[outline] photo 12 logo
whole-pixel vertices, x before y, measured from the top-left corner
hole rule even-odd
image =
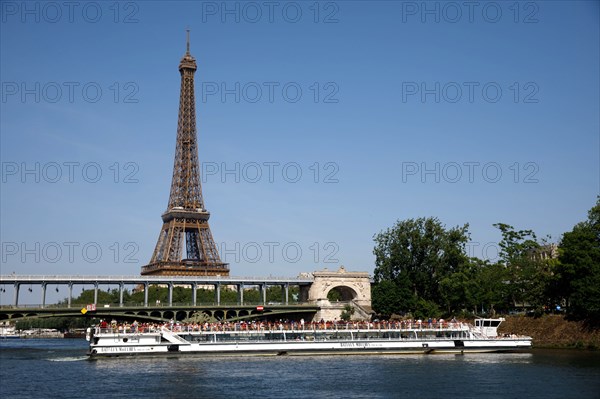
[[[83,82],[70,81],[62,82],[45,82],[3,81],[1,84],[1,102],[4,103],[72,103],[80,102],[91,103],[97,103],[104,99],[105,102],[122,103],[128,104],[139,103],[138,93],[140,88],[136,82],[112,82],[106,85],[93,81]]]
[[[103,181],[131,184],[132,183],[140,183],[137,175],[139,171],[139,165],[135,162],[115,162],[109,165],[103,165],[97,162],[90,162],[68,161],[58,162],[54,161],[48,162],[20,162],[9,161],[1,163],[1,178],[3,184],[10,183],[19,183],[23,184],[40,183],[67,183],[71,184],[80,182],[91,183],[97,183]]]
[[[201,102],[206,103],[213,101],[224,103],[230,102],[235,103],[273,103],[282,101],[288,103],[308,102],[330,104],[335,104],[340,102],[338,96],[340,88],[336,82],[314,82],[309,85],[304,85],[300,83],[292,81],[284,82],[270,81],[262,82],[215,82],[205,81],[201,83]]]
[[[503,178],[507,181],[509,180],[515,183],[523,183],[528,184],[539,183],[537,176],[540,169],[538,164],[534,162],[527,162],[523,163],[515,162],[507,166],[503,167],[500,163],[491,161],[487,162],[472,161],[458,162],[453,161],[444,163],[438,162],[414,162],[402,162],[401,166],[402,170],[401,174],[403,184],[411,181],[419,181],[422,183],[476,183],[482,181],[486,183],[499,183]]]
[[[404,81],[401,86],[401,93],[402,103],[416,102],[425,103],[499,103],[502,99],[516,103],[532,104],[540,102],[538,95],[540,90],[539,85],[535,82],[530,81],[526,82],[512,82],[509,84],[503,84],[495,81],[481,82],[476,81],[450,82],[428,82]]]
[[[401,23],[410,23],[414,22],[421,23],[487,23],[494,24],[506,20],[513,23],[534,24],[539,22],[538,16],[540,8],[538,2],[526,1],[487,2],[471,1],[401,1]]]
[[[58,242],[23,242],[3,241],[1,245],[1,258],[3,264],[10,263],[50,263],[54,264],[59,263],[97,263],[103,259],[111,261],[115,263],[140,263],[136,257],[139,251],[139,245],[135,242],[127,242],[123,243],[115,242],[105,245],[93,241],[85,242],[72,241]]]
[[[81,22],[95,24],[103,21],[130,24],[139,22],[139,6],[137,2],[127,1],[100,2],[86,1],[81,2],[77,1],[1,1],[0,8],[3,23],[17,22],[22,23],[77,23]]]
[[[336,2],[328,1],[260,1],[202,1],[202,23],[212,22],[227,23],[288,23],[293,24],[305,21],[315,23],[334,24],[339,22],[340,5]]]
[[[476,241],[472,241],[465,244],[465,250],[468,256],[472,258],[477,258],[481,259],[485,261],[493,262],[497,262],[500,258],[501,249],[498,243],[493,242],[481,243]]]
[[[201,167],[201,179],[203,184],[210,180],[217,180],[222,183],[260,183],[258,182],[275,183],[281,181],[287,183],[297,183],[303,181],[309,181],[313,183],[324,183],[328,184],[339,183],[339,179],[337,175],[339,171],[339,165],[335,162],[314,162],[310,164],[303,164],[296,162],[286,162],[272,161],[258,162],[253,161],[244,163],[238,162],[231,163],[221,162],[202,162]]]
[[[331,241],[323,243],[315,242],[305,245],[292,241],[286,242],[269,241],[265,242],[248,242],[244,243],[238,242],[231,243],[223,242],[217,245],[221,256],[221,261],[229,263],[238,263],[242,262],[249,263],[285,263],[312,262],[316,264],[327,263],[340,263],[336,256],[339,251],[339,245],[335,242]]]

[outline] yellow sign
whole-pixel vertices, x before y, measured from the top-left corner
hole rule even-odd
[[[81,313],[85,315],[86,314],[88,310],[86,308],[82,308],[81,311]]]

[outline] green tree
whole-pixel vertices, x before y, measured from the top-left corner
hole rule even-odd
[[[344,309],[340,316],[341,320],[346,321],[350,321],[352,317],[352,316],[355,312],[355,311],[354,307],[349,304],[347,304],[344,308]]]
[[[564,234],[559,247],[559,264],[557,268],[560,277],[558,287],[560,295],[566,300],[568,315],[576,319],[585,319],[595,324],[600,324],[600,196],[595,205],[588,213],[588,220],[575,225],[573,230]]]
[[[502,239],[499,244],[500,248],[500,259],[507,265],[514,261],[519,259],[531,253],[531,251],[539,248],[536,235],[532,230],[523,230],[515,231],[513,226],[502,223],[497,223],[492,226],[499,228],[502,234]]]
[[[392,227],[378,234],[374,238],[376,245],[374,249],[376,264],[374,275],[373,305],[376,312],[386,315],[393,313],[413,312],[417,310],[424,312],[439,312],[439,306],[445,306],[448,298],[442,293],[440,283],[451,274],[464,268],[469,259],[464,248],[469,238],[468,225],[446,229],[437,218],[419,218],[399,221]],[[385,298],[390,292],[392,297]]]
[[[452,273],[447,274],[440,282],[440,290],[442,295],[443,303],[448,314],[454,313],[461,310],[465,311],[469,309],[473,309],[477,307],[478,303],[477,292],[478,294],[478,275],[481,271],[481,267],[475,260],[464,262],[454,269]]]
[[[340,292],[337,290],[333,289],[329,291],[327,295],[327,299],[331,302],[335,302],[340,301],[342,300],[342,296]]]
[[[505,276],[508,290],[507,294],[514,306],[528,306],[540,311],[551,302],[549,290],[552,273],[552,260],[544,255],[548,246],[539,244],[535,233],[531,230],[515,230],[513,226],[502,223],[493,224],[502,232],[502,239],[499,244],[500,248],[500,261],[506,268]]]
[[[382,280],[372,286],[372,306],[377,313],[390,316],[395,313],[399,313],[402,311],[409,311],[415,308],[414,297],[411,291],[408,283],[402,284],[388,280]]]
[[[506,284],[507,278],[507,269],[503,264],[497,263],[491,263],[488,261],[476,259],[478,271],[474,284],[476,286],[475,301],[475,306],[481,306],[488,310],[489,313],[493,314],[497,311],[506,311],[513,307],[510,298],[509,286]]]

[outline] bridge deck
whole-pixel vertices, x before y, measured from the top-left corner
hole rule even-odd
[[[245,284],[250,285],[266,284],[271,285],[283,284],[308,285],[314,282],[314,278],[310,277],[247,277],[225,276],[196,276],[192,277],[184,276],[96,276],[74,275],[0,275],[0,284],[40,284],[44,283],[51,284],[66,284],[70,283],[85,284],[165,284],[169,283],[178,284],[196,284],[200,285],[205,284],[210,285],[214,284],[229,285]]]

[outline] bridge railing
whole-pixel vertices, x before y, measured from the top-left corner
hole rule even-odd
[[[215,302],[197,302],[195,306],[190,302],[175,302],[170,305],[167,303],[149,303],[145,307],[143,302],[124,302],[123,304],[115,303],[106,304],[102,303],[95,304],[96,311],[104,309],[133,308],[138,309],[153,309],[162,308],[166,309],[173,308],[201,308],[205,307],[218,308],[225,308],[234,306],[253,307],[262,306],[266,308],[293,306],[314,306],[314,304],[307,302],[273,303],[265,305],[261,302],[248,302],[244,301],[243,305],[238,302],[220,302],[220,305]],[[55,309],[79,309],[87,307],[89,303],[71,303],[70,307],[65,303],[60,304],[19,304],[15,306],[14,304],[8,304],[0,305],[1,310],[21,309],[26,310]]]
[[[67,282],[92,284],[96,282],[103,284],[117,284],[123,282],[127,284],[160,283],[164,283],[171,282],[185,284],[211,282],[218,282],[224,284],[246,283],[258,285],[265,283],[281,283],[302,284],[310,283],[315,280],[311,277],[254,276],[152,276],[126,275],[117,276],[87,275],[0,275],[0,283],[4,284],[17,282],[24,284],[44,282],[51,283],[69,283]]]

